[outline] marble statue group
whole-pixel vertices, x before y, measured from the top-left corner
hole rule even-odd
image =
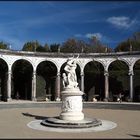
[[[73,58],[68,58],[66,65],[64,68],[65,73],[62,74],[63,78],[63,84],[64,88],[77,88],[78,87],[77,78],[76,72],[77,64],[76,63],[79,56],[76,57],[78,58],[71,57]]]

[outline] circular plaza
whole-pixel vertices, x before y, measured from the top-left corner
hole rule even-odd
[[[84,138],[88,139],[101,138],[132,138],[130,139],[136,138],[140,139],[140,128],[139,124],[140,108],[140,104],[138,103],[126,103],[128,102],[118,103],[109,102],[107,103],[103,102],[93,103],[94,102],[84,103],[84,106],[83,111],[86,115],[86,117],[98,118],[102,120],[108,120],[117,124],[116,128],[105,131],[98,131],[86,132],[82,132],[82,130],[78,132],[69,132],[65,131],[61,132],[53,131],[45,131],[33,129],[29,127],[28,126],[29,123],[33,121],[39,121],[43,120],[47,117],[57,116],[60,112],[61,103],[59,102],[54,103],[54,102],[47,103],[45,102],[20,101],[18,103],[13,101],[11,103],[3,102],[0,105],[0,126],[1,124],[0,133],[0,138],[43,138],[47,139],[52,138],[57,139],[66,138],[64,139],[77,138]]]

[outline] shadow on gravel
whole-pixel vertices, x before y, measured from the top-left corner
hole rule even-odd
[[[32,117],[38,120],[43,120],[49,118],[45,116],[32,115],[34,114],[27,113],[23,113],[21,114],[27,117]]]
[[[127,134],[134,137],[139,137],[140,139],[140,135],[131,134]]]

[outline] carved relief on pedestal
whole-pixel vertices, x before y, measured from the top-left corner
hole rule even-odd
[[[63,101],[62,106],[62,110],[63,112],[72,111],[82,111],[82,101],[81,103],[82,99],[81,96],[76,96],[72,97],[66,97]]]

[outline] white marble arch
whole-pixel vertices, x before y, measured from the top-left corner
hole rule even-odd
[[[34,68],[32,62],[30,59],[21,57],[22,58],[18,57],[20,58],[14,60],[11,64],[11,68],[10,69],[12,75],[14,69],[14,65],[18,65],[16,63],[19,61],[26,61],[30,66],[31,64],[32,72],[33,74],[33,70]]]
[[[37,59],[35,65],[35,70],[37,70],[37,68],[39,65],[40,64],[43,62],[47,62],[46,61],[50,62],[54,64],[57,70],[58,73],[59,66],[57,62],[58,61],[56,61],[53,59],[48,58],[44,58],[42,59]]]
[[[12,71],[14,64],[15,66],[16,62],[21,61],[25,61],[31,65],[32,66],[32,70],[33,70],[33,66],[32,61],[28,60],[30,59],[23,58],[19,58],[14,61],[13,62],[11,65],[11,69]]]

